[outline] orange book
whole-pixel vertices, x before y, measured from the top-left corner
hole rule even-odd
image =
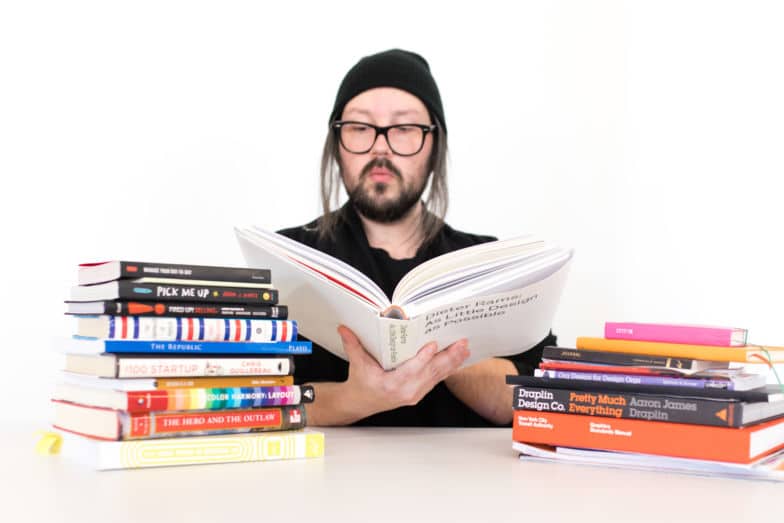
[[[597,350],[610,352],[631,353],[646,355],[665,356],[706,360],[752,363],[762,363],[769,360],[764,351],[768,352],[771,362],[784,362],[784,347],[751,345],[732,347],[725,347],[641,341],[636,341],[587,337],[577,337],[576,346],[579,349]]]
[[[773,451],[784,447],[784,417],[742,428],[734,428],[673,423],[632,419],[598,418],[593,416],[523,410],[515,410],[513,424],[513,440],[525,443],[535,443],[558,446],[629,452],[747,464]]]

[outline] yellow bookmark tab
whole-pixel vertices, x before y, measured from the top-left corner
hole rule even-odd
[[[41,456],[54,455],[58,454],[60,451],[62,441],[62,437],[58,433],[46,431],[38,431],[36,434],[40,437],[36,444],[35,449],[36,453]]]

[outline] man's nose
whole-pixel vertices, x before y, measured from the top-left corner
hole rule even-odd
[[[376,137],[375,141],[371,150],[371,153],[375,155],[391,155],[391,150],[389,146],[388,140],[386,135],[379,133]]]

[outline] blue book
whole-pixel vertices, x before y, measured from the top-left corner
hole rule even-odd
[[[197,355],[211,354],[264,355],[303,355],[312,353],[312,343],[307,341],[273,342],[214,342],[196,341],[114,340],[75,336],[71,338],[64,338],[56,340],[56,348],[59,352],[71,354],[128,353],[149,354],[180,355],[192,354]]]

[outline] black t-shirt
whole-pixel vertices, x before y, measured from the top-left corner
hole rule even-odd
[[[359,218],[352,206],[346,205],[339,211],[340,217],[333,239],[319,239],[314,222],[304,226],[278,231],[283,235],[326,253],[347,263],[371,278],[390,299],[395,286],[406,273],[423,262],[440,255],[466,247],[494,240],[491,236],[481,236],[457,231],[445,224],[435,238],[425,246],[419,249],[414,258],[402,260],[392,259],[385,250],[370,247]],[[359,421],[354,425],[383,426],[437,426],[460,427],[486,427],[494,426],[471,409],[451,393],[444,383],[441,382],[416,405],[402,407],[373,415]],[[314,343],[313,354],[305,356],[295,356],[295,382],[300,383],[325,381],[342,382],[348,378],[348,363]],[[551,334],[535,347],[524,353],[503,357],[513,362],[520,374],[530,374],[540,361],[543,347],[547,345],[555,345],[556,338]]]

